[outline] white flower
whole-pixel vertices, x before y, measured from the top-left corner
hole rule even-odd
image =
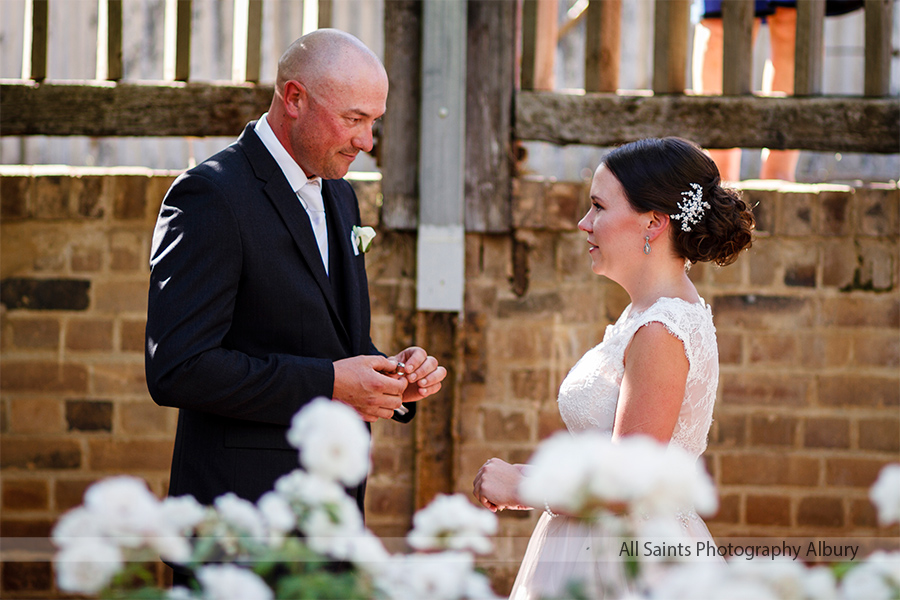
[[[368,226],[361,227],[359,226],[353,226],[351,232],[351,238],[355,251],[358,250],[364,253],[369,251],[372,241],[377,234],[373,228]]]
[[[359,509],[355,501],[345,494],[339,502],[331,502],[313,508],[300,522],[300,528],[306,536],[309,547],[316,551],[341,560],[348,560],[353,553],[354,541],[358,536],[364,535],[365,530]]]
[[[367,476],[370,465],[370,439],[368,431],[357,413],[347,405],[319,397],[310,402],[293,417],[291,426],[287,435],[289,443],[300,450],[300,461],[304,468],[323,477],[339,481],[348,486],[357,485]]]
[[[82,506],[67,511],[55,525],[52,532],[52,538],[55,545],[60,548],[64,548],[70,545],[80,543],[83,538],[98,538],[102,536],[103,526],[102,520]]]
[[[838,600],[838,596],[837,583],[835,579],[834,574],[828,567],[820,566],[816,566],[807,570],[803,583],[804,591],[803,597],[812,600]]]
[[[497,530],[497,517],[487,510],[476,507],[460,494],[450,495],[440,494],[429,505],[416,513],[413,519],[413,529],[406,538],[410,546],[418,550],[470,550],[477,553],[489,553],[492,549],[492,544],[488,536],[495,534]]]
[[[397,600],[454,600],[464,598],[469,584],[469,577],[473,570],[474,562],[471,554],[459,552],[445,552],[432,554],[399,555],[383,567],[381,571],[375,574],[376,585],[390,598]]]
[[[276,534],[276,537],[282,536],[292,530],[296,525],[296,516],[287,499],[275,491],[270,491],[263,495],[257,502],[258,509],[270,532]]]
[[[202,587],[204,600],[272,600],[274,596],[273,592],[261,578],[251,571],[229,564],[206,566],[199,568],[195,574]]]
[[[891,586],[880,569],[870,563],[866,562],[850,570],[844,577],[841,583],[841,599],[846,600],[892,600],[895,596]]]
[[[94,538],[66,545],[55,557],[57,576],[57,584],[62,591],[92,595],[96,594],[108,585],[113,577],[123,567],[123,559],[121,551],[116,546],[101,540]]]
[[[254,504],[230,492],[215,498],[214,504],[220,518],[242,536],[258,540],[264,539],[266,532],[265,524],[261,515]]]
[[[883,525],[889,525],[900,521],[900,462],[887,465],[881,470],[875,483],[869,491],[869,498],[877,508],[879,523]]]
[[[165,600],[197,600],[198,597],[194,595],[190,589],[183,587],[177,586],[170,589],[165,596]]]
[[[288,501],[297,503],[301,505],[318,505],[331,502],[338,502],[347,495],[346,490],[332,480],[323,478],[314,474],[297,469],[277,479],[274,490],[285,497]]]
[[[115,539],[121,547],[137,547],[143,543],[145,537],[158,533],[162,524],[160,502],[148,489],[143,479],[130,476],[116,476],[99,481],[88,488],[84,496],[84,507],[90,512],[102,519],[104,534]]]
[[[167,497],[162,501],[161,512],[161,519],[172,529],[183,534],[189,533],[207,517],[207,508],[201,505],[191,494],[177,497]]]
[[[370,573],[375,573],[379,571],[384,564],[391,559],[391,556],[385,548],[380,538],[366,529],[362,534],[353,538],[352,545],[346,559],[352,562],[358,567]]]

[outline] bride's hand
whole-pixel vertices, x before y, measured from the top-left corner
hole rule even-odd
[[[532,508],[523,504],[518,497],[518,487],[522,477],[522,471],[525,465],[513,465],[497,458],[491,458],[479,470],[473,483],[473,495],[484,506],[493,512],[506,509],[527,510]]]

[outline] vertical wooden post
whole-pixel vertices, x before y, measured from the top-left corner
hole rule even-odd
[[[468,3],[468,40],[467,55],[479,58],[469,63],[467,70],[466,130],[465,231],[491,232],[505,232],[509,230],[511,218],[512,132],[512,113],[514,84],[516,7],[514,2],[474,1]]]
[[[418,222],[419,159],[421,80],[422,67],[421,38],[422,0],[390,0],[384,4],[384,19],[385,39],[393,41],[385,46],[385,67],[388,73],[390,89],[377,150],[383,173],[382,184],[383,204],[381,214],[381,225],[393,230],[414,230]]]
[[[49,0],[27,0],[25,5],[24,22],[22,78],[43,81],[47,75],[47,52],[48,48]]]
[[[263,5],[261,0],[235,0],[234,4],[232,80],[238,82],[258,82],[260,73],[261,47],[262,13]]]
[[[865,0],[865,72],[864,96],[877,97],[888,96],[890,92],[891,44],[891,39],[893,15],[893,0]]]
[[[825,0],[797,0],[797,11],[794,83],[794,96],[813,96],[822,94],[823,65],[824,57],[824,28]]]
[[[558,0],[524,0],[523,8],[521,86],[522,90],[552,90],[554,86],[554,69],[558,32]]]
[[[164,79],[170,81],[188,81],[190,74],[190,47],[192,8],[192,0],[166,0],[165,11],[164,56]]]
[[[119,80],[123,77],[122,54],[122,0],[98,0],[98,18],[96,68],[96,79],[115,81]]]
[[[331,28],[333,20],[333,0],[318,0],[318,28]],[[316,0],[308,0],[312,2]]]
[[[752,91],[752,56],[754,15],[754,0],[729,0],[722,3],[723,34],[724,38],[723,49],[723,95],[749,95]]]
[[[585,92],[599,92],[614,93],[618,90],[620,63],[621,20],[622,0],[593,0],[588,5],[586,13],[587,22],[586,27]]]
[[[419,169],[419,207],[417,269],[417,306],[418,310],[459,311],[463,308],[464,268],[464,201],[465,163],[467,3],[456,0],[425,0],[423,5],[421,130]]]
[[[690,0],[655,0],[653,72],[653,91],[657,94],[682,94],[685,90],[688,39],[689,35]]]

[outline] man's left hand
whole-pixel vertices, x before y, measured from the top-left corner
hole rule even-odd
[[[446,369],[438,364],[437,359],[428,355],[421,347],[410,347],[389,358],[395,361],[404,363],[403,373],[409,384],[404,392],[403,397],[403,402],[413,402],[432,395],[441,389],[441,383],[447,374]]]

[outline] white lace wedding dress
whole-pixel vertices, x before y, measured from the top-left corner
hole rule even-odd
[[[591,428],[612,433],[618,396],[624,373],[624,353],[636,331],[650,322],[660,322],[684,344],[689,367],[684,399],[671,440],[697,458],[705,450],[715,400],[718,376],[718,356],[715,332],[710,307],[702,300],[697,304],[674,298],[661,298],[645,311],[633,313],[629,304],[616,323],[607,327],[602,343],[588,351],[569,372],[560,388],[558,402],[560,413],[569,431],[578,432]],[[535,527],[509,600],[530,600],[565,597],[566,584],[573,579],[607,578],[608,587],[622,589],[624,582],[623,560],[619,558],[621,541],[598,525],[588,526],[579,521],[562,516],[552,517],[544,511]],[[694,511],[676,515],[685,537],[692,542],[712,539],[705,524]]]

